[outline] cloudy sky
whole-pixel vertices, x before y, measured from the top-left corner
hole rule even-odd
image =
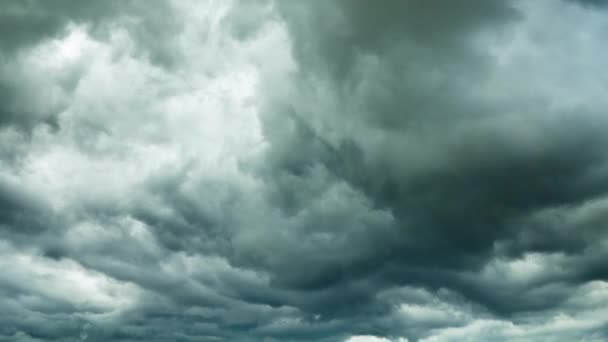
[[[9,0],[0,2],[0,341],[314,341],[369,342],[533,341],[608,341],[608,43],[608,3],[602,0],[342,0],[320,1],[264,0]]]

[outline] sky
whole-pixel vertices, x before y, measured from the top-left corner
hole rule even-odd
[[[608,340],[608,75],[608,2],[601,0],[342,0],[320,1],[262,0],[12,0],[0,2],[0,341],[151,341],[226,341],[413,342],[496,341],[599,342]]]

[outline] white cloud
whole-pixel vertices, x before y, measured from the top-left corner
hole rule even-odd
[[[56,302],[60,304],[70,304],[80,308],[85,311],[91,310],[103,313],[119,313],[132,307],[136,304],[140,292],[137,286],[116,280],[102,273],[87,269],[71,259],[53,260],[37,255],[30,251],[16,250],[4,242],[0,246],[0,265],[3,275],[0,285],[18,288],[19,295],[12,299],[18,301],[22,306],[35,311],[38,305],[45,305],[49,302]]]
[[[390,340],[386,338],[369,335],[362,335],[358,336],[353,336],[347,339],[345,342],[408,342],[408,339],[404,338],[399,338],[395,340]]]

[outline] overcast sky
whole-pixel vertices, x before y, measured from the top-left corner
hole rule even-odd
[[[597,342],[608,341],[608,2],[601,0],[346,0],[310,1],[284,0],[9,0],[0,2],[0,341],[279,341],[404,342],[499,341]]]

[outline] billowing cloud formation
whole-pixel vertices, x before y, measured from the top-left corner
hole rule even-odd
[[[607,52],[602,43],[608,24],[608,13],[601,2],[565,0],[529,2],[468,0],[457,3],[415,0],[297,2],[293,1],[157,1],[141,2],[20,1],[0,4],[0,270],[0,340],[13,341],[524,341],[608,340],[608,279],[607,256],[608,180],[606,78],[602,76]]]

